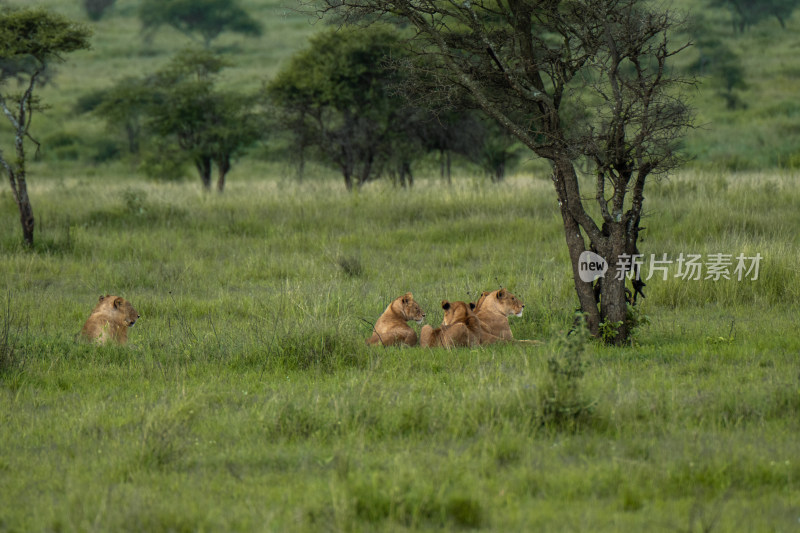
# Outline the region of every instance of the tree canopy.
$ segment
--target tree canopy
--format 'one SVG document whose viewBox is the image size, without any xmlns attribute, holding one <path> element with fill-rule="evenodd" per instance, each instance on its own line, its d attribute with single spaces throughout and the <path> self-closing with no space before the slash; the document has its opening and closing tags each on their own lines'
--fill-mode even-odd
<svg viewBox="0 0 800 533">
<path fill-rule="evenodd" d="M 392 92 L 392 87 L 398 83 L 399 72 L 386 65 L 386 60 L 403 54 L 397 35 L 385 28 L 374 27 L 364 32 L 343 31 L 327 31 L 313 37 L 308 48 L 295 55 L 290 62 L 269 85 L 268 92 L 273 102 L 282 110 L 284 123 L 291 129 L 300 145 L 317 149 L 322 158 L 336 165 L 341 171 L 348 189 L 358 186 L 378 176 L 388 163 L 391 155 L 397 156 L 402 147 L 398 143 L 403 124 L 414 116 L 400 96 Z"/>
<path fill-rule="evenodd" d="M 196 33 L 201 36 L 206 47 L 223 32 L 232 32 L 255 37 L 262 35 L 262 25 L 246 11 L 237 0 L 143 0 L 140 7 L 140 18 L 144 31 L 150 35 L 164 25 L 170 26 L 188 36 L 193 37 Z"/>
<path fill-rule="evenodd" d="M 257 94 L 247 95 L 216 88 L 217 75 L 229 63 L 223 58 L 207 51 L 185 50 L 180 53 L 165 67 L 148 80 L 148 86 L 152 92 L 151 100 L 146 110 L 146 122 L 149 129 L 162 140 L 175 140 L 185 156 L 191 160 L 197 169 L 204 187 L 210 190 L 212 165 L 216 165 L 218 171 L 217 188 L 222 193 L 234 157 L 263 136 L 262 124 L 256 103 Z"/>
</svg>

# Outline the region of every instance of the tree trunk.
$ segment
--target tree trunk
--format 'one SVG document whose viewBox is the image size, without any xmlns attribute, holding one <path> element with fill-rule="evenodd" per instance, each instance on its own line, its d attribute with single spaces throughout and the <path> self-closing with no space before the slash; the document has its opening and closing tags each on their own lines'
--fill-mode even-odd
<svg viewBox="0 0 800 533">
<path fill-rule="evenodd" d="M 211 187 L 212 161 L 210 157 L 201 156 L 197 158 L 195 162 L 196 166 L 201 178 L 202 184 L 205 190 L 210 191 Z"/>
<path fill-rule="evenodd" d="M 224 191 L 225 183 L 226 176 L 231 167 L 230 161 L 230 157 L 227 153 L 219 158 L 217 162 L 218 169 L 218 173 L 217 189 L 220 194 Z"/>
<path fill-rule="evenodd" d="M 559 206 L 562 217 L 566 241 L 572 266 L 573 279 L 580 306 L 580 311 L 585 315 L 586 325 L 590 333 L 594 336 L 598 335 L 601 318 L 597 300 L 595 296 L 594 289 L 591 282 L 584 282 L 580 277 L 580 256 L 587 249 L 580 225 L 570 210 L 570 201 L 565 185 L 566 180 L 575 178 L 571 161 L 565 160 L 563 161 L 552 161 L 554 175 L 553 179 L 558 197 Z"/>
<path fill-rule="evenodd" d="M 582 281 L 580 277 L 580 256 L 586 249 L 585 241 L 579 226 L 565 206 L 561 205 L 561 211 L 567 245 L 571 261 L 574 284 L 580 307 L 580 311 L 584 314 L 587 328 L 593 337 L 598 335 L 601 317 L 592 283 Z"/>
<path fill-rule="evenodd" d="M 440 174 L 441 178 L 447 185 L 451 185 L 451 155 L 449 150 L 440 149 Z"/>
<path fill-rule="evenodd" d="M 14 166 L 5 161 L 0 153 L 0 160 L 8 173 L 13 195 L 19 210 L 24 244 L 27 247 L 32 248 L 34 243 L 34 233 L 35 221 L 32 207 L 27 189 L 25 161 L 24 139 L 25 131 L 22 129 L 17 129 L 15 141 L 15 149 L 17 160 Z M 22 113 L 18 124 L 24 124 L 24 116 Z"/>
<path fill-rule="evenodd" d="M 18 204 L 19 208 L 24 242 L 27 247 L 32 248 L 34 244 L 34 228 L 35 222 L 32 208 L 27 191 L 27 188 L 24 177 L 19 182 L 19 186 L 20 192 Z"/>
<path fill-rule="evenodd" d="M 24 167 L 20 169 L 13 169 L 8 163 L 3 160 L 3 165 L 8 173 L 13 195 L 19 210 L 24 244 L 27 247 L 32 248 L 34 243 L 34 231 L 35 221 L 32 207 L 28 193 Z M 24 161 L 23 158 L 18 161 Z"/>
<path fill-rule="evenodd" d="M 400 169 L 401 175 L 401 183 L 403 188 L 409 188 L 413 187 L 413 176 L 411 172 L 410 164 L 407 162 L 403 162 Z"/>
<path fill-rule="evenodd" d="M 353 189 L 353 183 L 352 176 L 349 170 L 347 169 L 342 169 L 345 182 L 346 190 L 350 193 Z"/>
<path fill-rule="evenodd" d="M 596 247 L 599 253 L 608 262 L 608 270 L 602 280 L 599 297 L 600 311 L 600 323 L 605 324 L 605 328 L 600 334 L 606 333 L 605 342 L 618 345 L 626 343 L 628 339 L 629 327 L 627 316 L 626 277 L 627 272 L 618 268 L 620 256 L 626 254 L 630 257 L 631 253 L 628 249 L 625 227 L 622 223 L 614 222 L 605 224 L 609 234 L 605 242 Z"/>
</svg>

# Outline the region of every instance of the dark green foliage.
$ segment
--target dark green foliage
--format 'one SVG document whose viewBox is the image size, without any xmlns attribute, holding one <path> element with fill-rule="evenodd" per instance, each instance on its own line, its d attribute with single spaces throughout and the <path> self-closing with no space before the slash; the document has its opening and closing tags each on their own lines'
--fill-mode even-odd
<svg viewBox="0 0 800 533">
<path fill-rule="evenodd" d="M 206 47 L 223 32 L 232 32 L 250 36 L 260 36 L 262 32 L 261 24 L 250 16 L 237 0 L 143 0 L 139 13 L 142 26 L 147 34 L 151 34 L 163 25 L 168 25 L 189 36 L 196 34 L 201 36 Z"/>
<path fill-rule="evenodd" d="M 362 276 L 364 272 L 364 268 L 362 263 L 358 257 L 354 256 L 343 256 L 338 258 L 337 263 L 342 270 L 347 276 L 356 278 Z"/>
<path fill-rule="evenodd" d="M 94 21 L 99 21 L 103 16 L 108 8 L 114 5 L 115 0 L 84 0 L 84 7 L 89 18 Z"/>
<path fill-rule="evenodd" d="M 699 57 L 691 66 L 692 71 L 700 76 L 710 78 L 710 85 L 716 88 L 718 93 L 726 102 L 727 109 L 731 110 L 746 107 L 740 96 L 740 92 L 748 87 L 745 78 L 745 74 L 741 59 L 725 41 L 721 36 L 715 34 L 711 25 L 698 16 L 691 27 L 691 32 Z"/>
<path fill-rule="evenodd" d="M 244 95 L 234 92 L 215 89 L 215 84 L 218 74 L 228 63 L 220 57 L 205 51 L 184 50 L 150 80 L 149 85 L 154 94 L 152 105 L 147 108 L 148 128 L 165 141 L 174 139 L 199 172 L 204 188 L 211 189 L 212 163 L 218 170 L 217 188 L 221 193 L 224 189 L 226 176 L 231 167 L 233 158 L 262 137 L 263 133 L 254 95 Z"/>
<path fill-rule="evenodd" d="M 138 154 L 141 146 L 143 122 L 149 109 L 154 105 L 154 95 L 151 88 L 146 80 L 134 77 L 127 77 L 119 81 L 108 90 L 91 93 L 79 102 L 79 110 L 93 111 L 105 120 L 110 130 L 123 132 L 126 140 L 126 147 L 129 154 Z"/>
<path fill-rule="evenodd" d="M 482 139 L 465 154 L 481 167 L 489 176 L 492 182 L 498 183 L 504 179 L 507 169 L 520 158 L 523 147 L 516 140 L 494 122 L 485 119 L 478 121 L 479 127 L 475 129 Z"/>
<path fill-rule="evenodd" d="M 91 32 L 87 27 L 69 20 L 60 15 L 41 9 L 27 9 L 15 10 L 4 7 L 0 12 L 0 59 L 20 59 L 27 56 L 33 59 L 40 65 L 53 60 L 61 60 L 64 54 L 88 48 Z"/>
<path fill-rule="evenodd" d="M 124 132 L 129 153 L 138 155 L 144 141 L 147 145 L 142 168 L 147 175 L 157 179 L 170 180 L 183 177 L 185 165 L 193 164 L 199 173 L 205 190 L 211 188 L 212 170 L 215 165 L 218 171 L 217 188 L 220 192 L 224 190 L 226 178 L 235 158 L 264 135 L 264 121 L 255 96 L 217 88 L 216 84 L 221 72 L 230 63 L 220 56 L 205 50 L 184 50 L 176 55 L 169 64 L 151 76 L 140 78 L 124 78 L 99 97 L 92 95 L 82 102 L 81 109 L 91 109 L 105 119 L 110 129 Z"/>
<path fill-rule="evenodd" d="M 414 115 L 400 96 L 392 92 L 392 87 L 399 83 L 400 73 L 386 65 L 387 58 L 402 56 L 403 52 L 398 34 L 378 26 L 362 31 L 345 30 L 323 32 L 312 38 L 307 49 L 295 55 L 289 65 L 280 72 L 267 88 L 269 96 L 282 112 L 282 122 L 294 137 L 300 150 L 311 148 L 323 159 L 341 171 L 348 189 L 359 186 L 378 177 L 390 161 L 405 163 L 403 154 L 409 154 L 408 139 L 397 135 Z"/>
<path fill-rule="evenodd" d="M 734 32 L 742 33 L 750 27 L 768 18 L 775 17 L 784 29 L 787 20 L 800 3 L 796 0 L 710 0 L 709 5 L 713 7 L 727 8 L 730 12 Z"/>
</svg>

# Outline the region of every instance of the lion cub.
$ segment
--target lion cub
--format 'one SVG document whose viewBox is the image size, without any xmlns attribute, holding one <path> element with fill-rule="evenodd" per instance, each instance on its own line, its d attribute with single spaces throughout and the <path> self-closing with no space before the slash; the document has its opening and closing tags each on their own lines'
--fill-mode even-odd
<svg viewBox="0 0 800 533">
<path fill-rule="evenodd" d="M 518 317 L 522 316 L 524 305 L 517 297 L 505 289 L 501 289 L 493 292 L 483 292 L 480 298 L 474 306 L 474 311 L 479 320 L 484 331 L 503 340 L 513 340 L 513 336 L 509 326 L 508 317 L 513 315 Z"/>
<path fill-rule="evenodd" d="M 400 344 L 406 344 L 414 347 L 418 341 L 417 334 L 406 322 L 413 320 L 421 324 L 425 316 L 418 303 L 414 301 L 412 292 L 408 293 L 392 301 L 375 323 L 372 336 L 366 342 L 371 345 L 381 344 L 385 346 Z"/>
<path fill-rule="evenodd" d="M 443 347 L 447 348 L 461 346 L 473 346 L 481 344 L 483 334 L 480 322 L 472 310 L 471 305 L 461 301 L 451 302 L 444 300 L 442 306 L 444 317 L 441 326 L 435 329 L 429 325 L 424 326 L 421 331 L 420 345 L 424 347 Z"/>
<path fill-rule="evenodd" d="M 123 298 L 112 295 L 100 296 L 98 303 L 81 330 L 81 336 L 88 341 L 93 340 L 101 345 L 111 340 L 119 344 L 126 344 L 128 328 L 133 326 L 140 316 L 130 303 Z"/>
</svg>

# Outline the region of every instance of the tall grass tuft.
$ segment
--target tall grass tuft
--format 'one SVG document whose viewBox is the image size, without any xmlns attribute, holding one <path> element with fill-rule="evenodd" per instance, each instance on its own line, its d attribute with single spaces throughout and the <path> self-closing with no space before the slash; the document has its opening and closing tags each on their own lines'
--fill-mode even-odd
<svg viewBox="0 0 800 533">
<path fill-rule="evenodd" d="M 21 324 L 16 322 L 11 310 L 11 295 L 8 293 L 5 308 L 0 316 L 0 377 L 9 378 L 13 382 L 13 377 L 21 374 L 23 370 L 25 362 L 21 345 L 20 338 L 22 329 Z"/>
<path fill-rule="evenodd" d="M 541 423 L 546 429 L 574 431 L 590 419 L 593 403 L 585 398 L 580 385 L 584 374 L 584 356 L 589 336 L 583 315 L 579 313 L 576 327 L 558 340 L 555 351 L 547 360 L 547 372 L 540 385 L 540 411 L 539 415 Z"/>
</svg>

